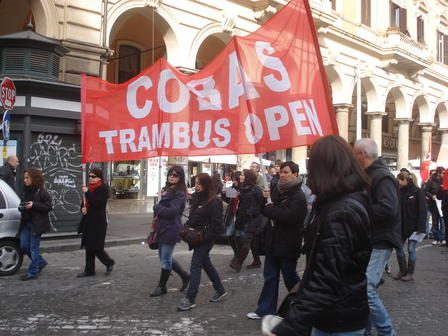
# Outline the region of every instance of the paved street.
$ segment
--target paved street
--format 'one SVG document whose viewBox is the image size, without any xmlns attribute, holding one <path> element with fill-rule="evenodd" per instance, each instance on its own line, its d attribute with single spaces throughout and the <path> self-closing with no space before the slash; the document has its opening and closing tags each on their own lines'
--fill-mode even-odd
<svg viewBox="0 0 448 336">
<path fill-rule="evenodd" d="M 157 283 L 159 275 L 159 262 L 155 251 L 150 251 L 145 244 L 131 244 L 111 247 L 107 249 L 117 263 L 113 273 L 109 276 L 104 276 L 104 267 L 97 264 L 97 276 L 79 279 L 74 276 L 82 270 L 84 251 L 79 250 L 45 253 L 44 257 L 50 262 L 37 281 L 22 282 L 18 278 L 26 272 L 27 259 L 19 273 L 13 276 L 0 278 L 0 335 L 168 335 L 172 336 L 215 335 L 260 335 L 260 322 L 247 320 L 244 314 L 253 310 L 262 284 L 261 270 L 234 272 L 227 267 L 231 252 L 229 246 L 219 245 L 214 248 L 212 258 L 219 271 L 230 294 L 221 303 L 209 303 L 209 299 L 215 292 L 204 274 L 197 302 L 197 308 L 187 312 L 177 312 L 175 307 L 183 295 L 176 289 L 181 283 L 176 275 L 169 280 L 169 295 L 151 299 L 148 295 Z M 388 279 L 381 289 L 381 295 L 392 316 L 399 335 L 447 336 L 448 316 L 446 305 L 448 298 L 448 255 L 441 255 L 441 247 L 423 246 L 419 246 L 416 281 L 409 283 Z M 184 244 L 179 244 L 174 255 L 182 264 L 188 266 L 191 255 Z M 394 272 L 397 266 L 393 255 L 392 267 Z M 303 259 L 298 268 L 303 270 Z M 281 298 L 286 293 L 282 287 Z"/>
</svg>

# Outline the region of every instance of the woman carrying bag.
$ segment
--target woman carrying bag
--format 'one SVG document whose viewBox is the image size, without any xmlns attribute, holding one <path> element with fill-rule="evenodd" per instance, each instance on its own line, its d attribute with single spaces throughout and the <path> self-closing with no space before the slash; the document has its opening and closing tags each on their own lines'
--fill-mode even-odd
<svg viewBox="0 0 448 336">
<path fill-rule="evenodd" d="M 186 195 L 186 189 L 184 169 L 180 166 L 173 166 L 168 171 L 166 183 L 162 191 L 160 201 L 153 206 L 154 214 L 154 218 L 156 218 L 156 241 L 158 244 L 159 257 L 161 262 L 161 272 L 158 286 L 154 290 L 149 296 L 156 297 L 167 293 L 166 284 L 170 275 L 172 270 L 178 274 L 182 280 L 182 285 L 179 291 L 184 291 L 188 285 L 190 280 L 190 276 L 172 256 L 176 243 L 180 242 L 179 233 L 182 224 L 181 217 L 185 207 Z"/>
<path fill-rule="evenodd" d="M 107 228 L 107 224 L 106 207 L 109 196 L 109 190 L 107 186 L 103 181 L 103 174 L 101 169 L 97 168 L 93 168 L 88 175 L 88 186 L 83 186 L 82 191 L 84 194 L 84 200 L 81 206 L 81 211 L 83 215 L 78 232 L 82 233 L 81 248 L 85 248 L 86 253 L 85 258 L 85 267 L 83 272 L 76 276 L 79 278 L 95 275 L 95 256 L 106 266 L 106 276 L 112 272 L 115 261 L 105 252 L 104 247 Z"/>
<path fill-rule="evenodd" d="M 19 232 L 20 238 L 20 246 L 22 250 L 31 260 L 27 273 L 20 279 L 24 281 L 37 279 L 43 268 L 47 265 L 47 261 L 42 258 L 39 250 L 41 235 L 46 232 L 50 231 L 50 226 L 49 213 L 52 208 L 52 202 L 49 194 L 44 187 L 44 179 L 40 170 L 33 168 L 24 170 L 23 177 L 24 186 L 19 209 L 21 216 Z"/>
<path fill-rule="evenodd" d="M 223 216 L 223 208 L 222 201 L 216 196 L 216 192 L 211 177 L 206 173 L 200 173 L 195 180 L 195 192 L 192 199 L 189 217 L 186 227 L 203 232 L 203 241 L 195 244 L 189 244 L 190 249 L 193 249 L 190 272 L 191 276 L 190 283 L 186 295 L 177 308 L 181 311 L 190 310 L 196 306 L 195 301 L 201 280 L 201 274 L 203 268 L 212 283 L 216 293 L 210 300 L 212 302 L 219 302 L 227 293 L 224 288 L 220 278 L 210 259 L 210 252 L 213 247 L 216 240 L 224 233 Z"/>
</svg>

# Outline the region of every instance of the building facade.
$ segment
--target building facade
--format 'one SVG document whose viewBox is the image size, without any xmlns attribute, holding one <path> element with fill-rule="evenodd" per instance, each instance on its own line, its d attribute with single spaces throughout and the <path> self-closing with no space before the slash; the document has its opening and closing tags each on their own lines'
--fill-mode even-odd
<svg viewBox="0 0 448 336">
<path fill-rule="evenodd" d="M 24 76 L 0 64 L 0 77 L 7 75 L 23 85 L 19 85 L 17 103 L 11 115 L 12 139 L 17 141 L 17 152 L 26 164 L 35 164 L 34 153 L 36 147 L 61 169 L 68 163 L 79 170 L 80 136 L 77 124 L 80 114 L 79 93 L 80 73 L 100 77 L 114 83 L 121 83 L 131 79 L 162 56 L 184 73 L 193 73 L 203 68 L 219 53 L 233 35 L 244 36 L 254 31 L 288 2 L 280 0 L 108 0 L 34 0 L 28 1 L 0 0 L 0 36 L 24 31 L 30 23 L 35 33 L 58 42 L 65 51 L 61 56 L 56 80 L 49 84 L 37 74 Z M 441 144 L 448 144 L 448 6 L 448 0 L 309 0 L 312 10 L 339 128 L 340 134 L 352 144 L 356 138 L 356 129 L 361 134 L 375 139 L 392 170 L 417 164 L 432 144 L 433 159 L 436 160 Z M 217 171 L 226 176 L 232 168 L 247 167 L 255 157 L 242 155 L 237 157 L 215 158 L 168 158 L 160 161 L 152 159 L 111 163 L 105 166 L 109 181 L 117 198 L 144 198 L 154 196 L 157 189 L 154 185 L 159 165 L 182 164 L 190 177 L 201 171 Z M 305 171 L 307 148 L 294 148 L 265 154 L 268 159 L 294 159 Z M 29 140 L 20 133 L 26 125 L 18 120 L 25 120 L 28 114 L 45 116 L 47 125 L 29 123 Z M 55 182 L 78 181 L 79 175 L 74 180 L 52 177 Z M 38 88 L 27 90 L 31 83 L 39 83 Z M 14 57 L 4 52 L 3 59 Z M 61 208 L 65 207 L 64 199 L 61 195 Z M 73 192 L 68 188 L 60 193 Z"/>
</svg>

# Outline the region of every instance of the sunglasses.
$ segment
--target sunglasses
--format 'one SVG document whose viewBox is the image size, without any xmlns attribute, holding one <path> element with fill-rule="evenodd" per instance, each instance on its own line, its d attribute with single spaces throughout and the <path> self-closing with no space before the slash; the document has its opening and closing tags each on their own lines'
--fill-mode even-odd
<svg viewBox="0 0 448 336">
<path fill-rule="evenodd" d="M 87 177 L 92 178 L 97 178 L 97 176 L 95 175 L 90 175 Z"/>
<path fill-rule="evenodd" d="M 170 177 L 181 177 L 176 173 L 171 172 L 167 175 Z"/>
</svg>

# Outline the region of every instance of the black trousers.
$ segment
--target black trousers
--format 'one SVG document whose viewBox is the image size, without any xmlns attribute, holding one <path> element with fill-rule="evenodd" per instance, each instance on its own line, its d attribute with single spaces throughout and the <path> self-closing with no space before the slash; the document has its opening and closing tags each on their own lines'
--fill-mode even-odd
<svg viewBox="0 0 448 336">
<path fill-rule="evenodd" d="M 85 272 L 89 274 L 94 274 L 95 272 L 95 256 L 107 267 L 115 264 L 115 261 L 106 253 L 104 249 L 100 250 L 94 249 L 86 249 L 86 259 Z"/>
</svg>

